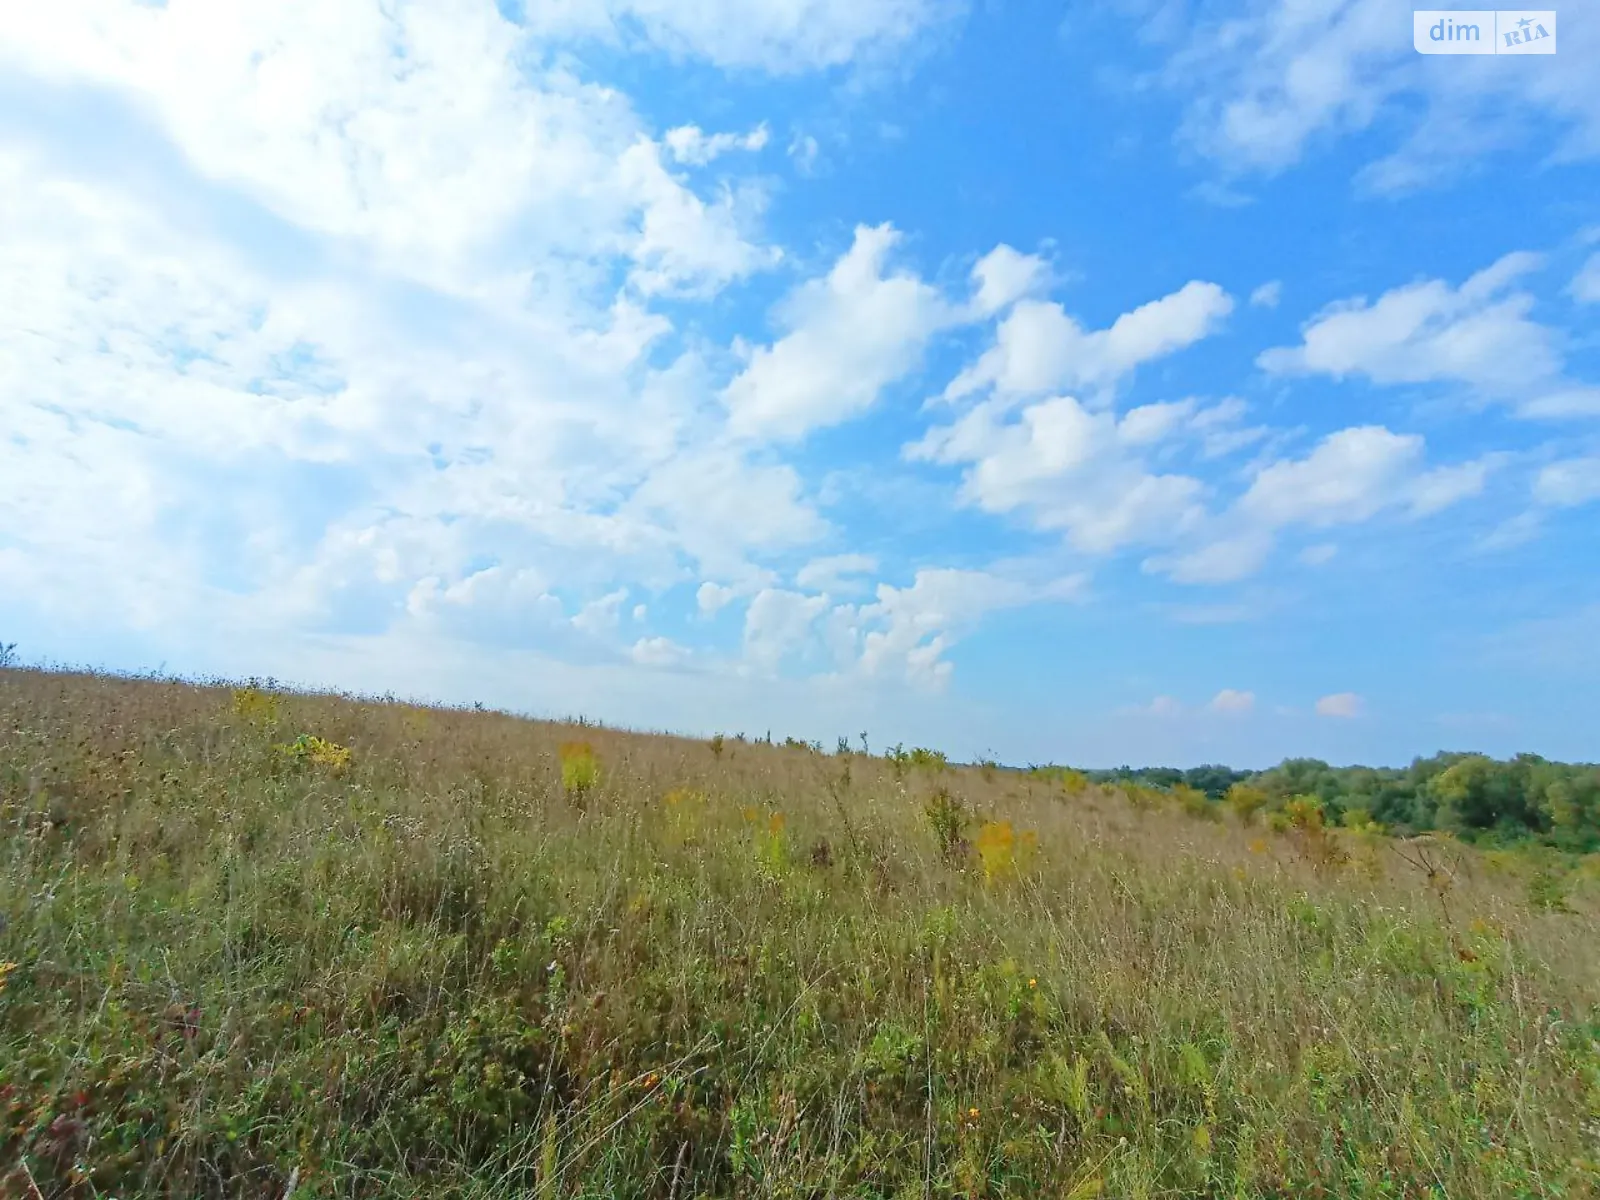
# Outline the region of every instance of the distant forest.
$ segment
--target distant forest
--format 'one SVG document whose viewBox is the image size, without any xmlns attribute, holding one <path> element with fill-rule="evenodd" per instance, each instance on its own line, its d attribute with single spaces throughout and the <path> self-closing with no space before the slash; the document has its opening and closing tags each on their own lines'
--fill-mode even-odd
<svg viewBox="0 0 1600 1200">
<path fill-rule="evenodd" d="M 1186 769 L 1121 767 L 1110 770 L 1083 770 L 1076 773 L 1097 784 L 1133 784 L 1170 790 L 1189 788 L 1244 811 L 1274 811 L 1298 796 L 1319 800 L 1329 822 L 1356 825 L 1375 822 L 1400 835 L 1445 830 L 1465 840 L 1502 845 L 1534 839 L 1561 849 L 1583 853 L 1600 849 L 1600 764 L 1565 764 L 1526 753 L 1504 761 L 1473 753 L 1444 752 L 1400 768 L 1334 767 L 1318 759 L 1294 758 L 1262 772 L 1239 771 L 1217 764 Z"/>
</svg>

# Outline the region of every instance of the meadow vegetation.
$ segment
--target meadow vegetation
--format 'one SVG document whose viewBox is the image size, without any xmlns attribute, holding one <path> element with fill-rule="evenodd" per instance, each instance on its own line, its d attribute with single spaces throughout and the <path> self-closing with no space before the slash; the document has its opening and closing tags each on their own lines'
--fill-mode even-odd
<svg viewBox="0 0 1600 1200">
<path fill-rule="evenodd" d="M 1204 793 L 1210 799 L 1280 810 L 1296 799 L 1313 799 L 1335 823 L 1368 822 L 1406 836 L 1437 830 L 1480 845 L 1514 846 L 1532 843 L 1579 854 L 1600 849 L 1600 764 L 1552 762 L 1531 753 L 1504 760 L 1468 752 L 1442 752 L 1399 768 L 1335 767 L 1315 758 L 1291 758 L 1261 773 L 1236 770 L 1217 764 L 1187 769 L 1147 768 L 1070 772 L 1058 767 L 1037 768 L 1047 774 L 1069 774 L 1106 786 L 1139 786 Z"/>
<path fill-rule="evenodd" d="M 1315 790 L 1092 780 L 1086 773 L 955 766 L 934 751 L 822 752 L 817 744 L 677 739 L 383 701 L 0 669 L 0 1194 L 31 1197 L 952 1197 L 1594 1197 L 1600 1194 L 1600 878 L 1594 854 L 1466 845 L 1460 837 L 1392 838 L 1372 810 L 1331 804 Z"/>
</svg>

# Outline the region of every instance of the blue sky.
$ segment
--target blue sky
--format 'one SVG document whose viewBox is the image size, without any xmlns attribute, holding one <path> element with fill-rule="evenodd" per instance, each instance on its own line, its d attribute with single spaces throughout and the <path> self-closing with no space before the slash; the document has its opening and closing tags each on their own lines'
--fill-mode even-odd
<svg viewBox="0 0 1600 1200">
<path fill-rule="evenodd" d="M 1016 762 L 1268 764 L 1291 754 L 1389 764 L 1447 747 L 1600 758 L 1600 23 L 1563 10 L 1556 56 L 1418 56 L 1407 9 L 1381 0 L 1036 4 L 1012 0 L 324 0 L 266 5 L 221 0 L 69 0 L 0 10 L 0 633 L 28 659 L 282 679 L 659 728 L 910 742 Z"/>
</svg>

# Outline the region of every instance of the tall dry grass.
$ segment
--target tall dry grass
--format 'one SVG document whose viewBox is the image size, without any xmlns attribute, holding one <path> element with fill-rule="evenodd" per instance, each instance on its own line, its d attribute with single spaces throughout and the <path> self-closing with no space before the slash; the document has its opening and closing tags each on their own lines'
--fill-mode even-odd
<svg viewBox="0 0 1600 1200">
<path fill-rule="evenodd" d="M 1444 845 L 1431 881 L 1378 837 L 1269 831 L 1143 794 L 1130 798 L 1002 770 L 636 735 L 396 704 L 79 676 L 0 671 L 0 1173 L 21 1196 L 324 1196 L 1065 1196 L 1595 1196 L 1600 1143 L 1600 962 L 1595 881 L 1576 879 L 1563 912 L 1528 903 L 1529 866 Z"/>
</svg>

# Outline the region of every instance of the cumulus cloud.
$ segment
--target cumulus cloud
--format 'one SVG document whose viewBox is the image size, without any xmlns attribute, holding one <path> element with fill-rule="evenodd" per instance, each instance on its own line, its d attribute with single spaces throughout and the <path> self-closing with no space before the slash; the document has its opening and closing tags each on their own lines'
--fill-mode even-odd
<svg viewBox="0 0 1600 1200">
<path fill-rule="evenodd" d="M 1305 457 L 1277 459 L 1260 468 L 1247 490 L 1225 511 L 1195 527 L 1200 544 L 1195 548 L 1146 560 L 1145 570 L 1166 574 L 1179 583 L 1214 584 L 1233 582 L 1257 572 L 1273 550 L 1279 532 L 1293 526 L 1320 529 L 1365 522 L 1388 510 L 1415 518 L 1431 515 L 1482 491 L 1488 475 L 1503 460 L 1495 454 L 1467 463 L 1431 468 L 1424 467 L 1424 442 L 1419 435 L 1400 435 L 1378 425 L 1346 428 L 1328 435 Z"/>
<path fill-rule="evenodd" d="M 1536 301 L 1530 292 L 1511 290 L 1516 280 L 1540 267 L 1542 260 L 1532 253 L 1510 253 L 1455 288 L 1438 279 L 1396 287 L 1372 303 L 1362 296 L 1331 305 L 1304 327 L 1302 345 L 1269 349 L 1258 357 L 1260 367 L 1277 374 L 1325 374 L 1337 378 L 1359 375 L 1379 384 L 1455 383 L 1482 395 L 1514 404 L 1523 415 L 1555 417 L 1600 412 L 1600 390 L 1566 380 L 1556 333 L 1528 317 Z"/>
<path fill-rule="evenodd" d="M 758 192 L 725 192 L 716 200 L 708 203 L 665 169 L 660 145 L 641 136 L 618 160 L 619 180 L 639 200 L 638 232 L 625 241 L 634 265 L 629 279 L 643 295 L 663 293 L 712 294 L 727 284 L 778 262 L 782 253 L 775 248 L 759 246 L 746 238 L 745 229 L 755 225 L 760 203 Z"/>
<path fill-rule="evenodd" d="M 1401 505 L 1422 516 L 1481 490 L 1490 464 L 1481 462 L 1418 472 L 1424 449 L 1421 436 L 1396 434 L 1381 426 L 1364 426 L 1341 430 L 1327 436 L 1305 459 L 1277 461 L 1260 472 L 1238 503 L 1238 512 L 1267 530 L 1298 523 L 1320 528 L 1365 521 L 1385 507 Z"/>
<path fill-rule="evenodd" d="M 698 609 L 702 615 L 711 616 L 718 612 L 733 600 L 737 594 L 733 588 L 708 581 L 701 584 L 696 593 Z"/>
<path fill-rule="evenodd" d="M 1151 446 L 1183 439 L 1210 448 L 1244 412 L 1242 405 L 1203 406 L 1192 400 L 1138 406 L 1120 417 L 1108 410 L 1092 410 L 1073 397 L 1060 396 L 1028 404 L 1011 420 L 1006 403 L 995 398 L 978 404 L 949 426 L 936 426 L 904 451 L 909 460 L 966 466 L 960 499 L 989 513 L 1023 515 L 1039 530 L 1061 532 L 1078 551 L 1106 555 L 1126 545 L 1167 541 L 1182 536 L 1203 522 L 1205 485 L 1193 475 L 1152 470 L 1145 456 Z"/>
<path fill-rule="evenodd" d="M 1240 430 L 1244 404 L 1233 399 L 1210 405 L 1191 399 L 1143 404 L 1119 416 L 1106 405 L 1052 392 L 1073 386 L 1107 390 L 1142 363 L 1170 354 L 1214 332 L 1234 303 L 1220 287 L 1197 281 L 1118 317 L 1107 330 L 1086 331 L 1057 304 L 1036 299 L 1019 298 L 997 327 L 993 344 L 949 383 L 940 400 L 967 407 L 951 424 L 934 426 L 903 451 L 908 460 L 964 467 L 959 500 L 988 513 L 1022 515 L 1036 530 L 1061 533 L 1075 550 L 1106 555 L 1126 545 L 1171 540 L 1203 521 L 1205 484 L 1190 474 L 1152 469 L 1147 454 L 1180 441 L 1203 446 L 1203 454 L 1223 454 L 1259 439 L 1261 432 Z"/>
<path fill-rule="evenodd" d="M 977 291 L 972 302 L 976 315 L 993 316 L 1017 301 L 1042 289 L 1048 284 L 1050 272 L 1047 263 L 1039 257 L 1021 253 L 1006 245 L 1000 245 L 977 262 L 971 274 Z"/>
<path fill-rule="evenodd" d="M 1569 285 L 1569 293 L 1581 303 L 1600 303 L 1600 252 L 1589 257 Z"/>
<path fill-rule="evenodd" d="M 1235 714 L 1243 714 L 1252 711 L 1255 705 L 1255 697 L 1252 692 L 1229 689 L 1223 689 L 1214 696 L 1208 706 L 1213 712 Z"/>
<path fill-rule="evenodd" d="M 371 0 L 300 0 L 264 6 L 241 0 L 181 0 L 153 6 L 119 0 L 71 0 L 48 10 L 9 5 L 0 16 L 0 62 L 46 78 L 97 85 L 128 94 L 150 113 L 198 174 L 234 186 L 294 225 L 365 246 L 390 270 L 460 293 L 504 292 L 549 256 L 640 257 L 651 281 L 732 277 L 755 266 L 765 253 L 742 243 L 740 206 L 729 198 L 707 203 L 663 171 L 660 152 L 621 93 L 539 65 L 524 52 L 526 33 L 485 0 L 441 0 L 393 7 Z"/>
<path fill-rule="evenodd" d="M 909 271 L 889 271 L 887 259 L 901 237 L 891 226 L 857 227 L 851 247 L 824 278 L 804 285 L 782 306 L 779 316 L 787 332 L 772 345 L 753 348 L 743 371 L 731 381 L 723 393 L 731 429 L 740 436 L 790 441 L 863 413 L 876 402 L 883 388 L 916 367 L 932 334 L 953 322 L 955 315 L 938 290 Z"/>
<path fill-rule="evenodd" d="M 660 636 L 642 638 L 635 642 L 629 651 L 632 661 L 642 666 L 660 668 L 678 666 L 688 661 L 692 656 L 688 650 L 667 638 Z"/>
<path fill-rule="evenodd" d="M 1062 532 L 1075 547 L 1090 553 L 1108 553 L 1123 545 L 1165 535 L 1201 519 L 1203 485 L 1191 476 L 1151 473 L 1119 446 L 1115 414 L 1090 411 L 1072 397 L 1060 397 L 1027 406 L 1016 421 L 1005 420 L 1000 404 L 987 401 L 950 426 L 936 428 L 907 450 L 909 458 L 949 464 L 969 463 L 960 492 L 963 500 L 990 513 L 1023 512 L 1041 530 Z"/>
<path fill-rule="evenodd" d="M 805 644 L 817 619 L 828 607 L 827 597 L 767 587 L 757 593 L 747 608 L 744 629 L 744 661 L 757 670 L 770 673 L 776 671 L 788 654 Z"/>
<path fill-rule="evenodd" d="M 1215 538 L 1193 549 L 1173 554 L 1156 556 L 1146 560 L 1143 565 L 1145 572 L 1163 574 L 1176 582 L 1188 584 L 1217 584 L 1234 582 L 1252 575 L 1262 567 L 1274 547 L 1274 538 L 1270 530 L 1252 529 L 1243 532 Z"/>
<path fill-rule="evenodd" d="M 706 134 L 696 125 L 679 126 L 667 131 L 661 140 L 673 158 L 678 162 L 690 165 L 702 166 L 731 151 L 759 151 L 767 145 L 770 136 L 767 125 L 763 124 L 746 134 L 722 133 Z"/>
<path fill-rule="evenodd" d="M 17 519 L 11 568 L 41 603 L 139 614 L 176 631 L 199 613 L 271 627 L 411 622 L 466 635 L 472 620 L 506 638 L 558 636 L 562 605 L 540 581 L 560 577 L 581 629 L 614 639 L 605 601 L 623 580 L 664 588 L 695 574 L 742 580 L 760 576 L 752 560 L 826 533 L 792 466 L 749 458 L 722 438 L 711 370 L 698 352 L 664 347 L 674 323 L 650 307 L 656 297 L 701 298 L 774 258 L 743 234 L 760 202 L 739 185 L 702 195 L 669 169 L 671 143 L 689 160 L 723 148 L 716 135 L 655 141 L 622 94 L 542 67 L 491 4 L 426 2 L 391 10 L 363 0 L 264 8 L 225 1 L 154 6 L 106 2 L 0 13 L 0 70 L 67 86 L 113 89 L 151 122 L 113 132 L 170 142 L 157 160 L 173 179 L 65 168 L 70 146 L 47 156 L 0 144 L 0 413 L 11 437 L 0 443 L 0 505 Z M 253 200 L 247 237 L 205 207 L 214 199 L 198 179 Z"/>
<path fill-rule="evenodd" d="M 1364 711 L 1364 702 L 1361 696 L 1354 693 L 1345 692 L 1328 695 L 1316 700 L 1315 711 L 1318 716 L 1342 719 L 1351 719 L 1361 716 Z"/>
<path fill-rule="evenodd" d="M 1544 466 L 1536 476 L 1533 490 L 1535 498 L 1539 503 L 1553 507 L 1576 507 L 1600 499 L 1600 456 L 1564 460 Z"/>
<path fill-rule="evenodd" d="M 861 585 L 853 578 L 878 570 L 878 560 L 875 556 L 857 553 L 821 557 L 810 561 L 797 572 L 795 579 L 796 585 L 810 590 L 837 593 L 853 590 Z"/>
<path fill-rule="evenodd" d="M 788 464 L 754 462 L 736 448 L 714 443 L 685 449 L 679 455 L 652 468 L 622 506 L 623 515 L 654 525 L 682 544 L 684 550 L 706 569 L 726 574 L 740 569 L 751 549 L 764 547 L 772 549 L 802 546 L 824 535 L 829 527 L 803 495 L 801 476 Z"/>
<path fill-rule="evenodd" d="M 473 611 L 480 615 L 485 608 L 514 606 L 525 611 L 537 611 L 547 618 L 559 618 L 562 614 L 562 606 L 536 571 L 525 569 L 509 570 L 500 566 L 491 566 L 471 573 L 450 583 L 437 576 L 428 576 L 418 581 L 407 595 L 406 608 L 414 617 L 436 614 L 450 608 Z"/>
<path fill-rule="evenodd" d="M 1109 387 L 1143 363 L 1169 355 L 1213 333 L 1233 308 L 1232 298 L 1216 284 L 1193 280 L 1177 291 L 1119 316 L 1109 329 L 1088 332 L 1057 303 L 1040 300 L 1020 300 L 999 324 L 993 346 L 952 380 L 943 393 L 951 401 L 991 389 L 1002 396 L 1032 396 L 1060 390 Z"/>
<path fill-rule="evenodd" d="M 1280 301 L 1282 289 L 1280 281 L 1274 280 L 1262 284 L 1253 290 L 1249 298 L 1249 303 L 1254 307 L 1276 308 Z"/>
<path fill-rule="evenodd" d="M 628 588 L 620 588 L 586 604 L 571 620 L 573 626 L 592 636 L 602 636 L 615 630 L 619 625 L 621 608 L 628 596 Z"/>
<path fill-rule="evenodd" d="M 1050 601 L 1075 600 L 1083 595 L 1087 580 L 1081 575 L 1066 576 L 1037 583 L 983 571 L 939 568 L 918 570 L 911 586 L 902 588 L 879 583 L 875 602 L 855 608 L 840 606 L 839 613 L 844 628 L 836 634 L 835 646 L 859 647 L 858 668 L 868 676 L 895 676 L 936 689 L 947 683 L 954 667 L 942 656 L 983 616 L 994 611 Z"/>
</svg>

